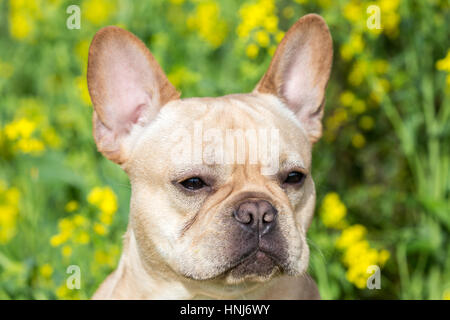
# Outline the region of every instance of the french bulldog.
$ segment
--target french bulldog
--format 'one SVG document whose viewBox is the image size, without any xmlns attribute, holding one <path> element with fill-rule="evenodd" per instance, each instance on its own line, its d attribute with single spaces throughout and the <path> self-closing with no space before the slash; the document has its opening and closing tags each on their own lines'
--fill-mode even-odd
<svg viewBox="0 0 450 320">
<path fill-rule="evenodd" d="M 325 22 L 319 15 L 309 14 L 298 20 L 289 30 L 279 44 L 267 71 L 251 93 L 229 95 L 213 98 L 181 98 L 149 50 L 135 35 L 118 27 L 109 26 L 97 31 L 89 48 L 87 80 L 93 107 L 93 134 L 98 150 L 107 158 L 120 165 L 129 176 L 131 187 L 129 222 L 118 267 L 98 288 L 92 299 L 320 299 L 317 286 L 308 274 L 309 252 L 306 235 L 313 216 L 316 196 L 311 171 L 311 154 L 314 143 L 321 137 L 326 88 L 331 69 L 333 52 L 331 35 Z"/>
</svg>

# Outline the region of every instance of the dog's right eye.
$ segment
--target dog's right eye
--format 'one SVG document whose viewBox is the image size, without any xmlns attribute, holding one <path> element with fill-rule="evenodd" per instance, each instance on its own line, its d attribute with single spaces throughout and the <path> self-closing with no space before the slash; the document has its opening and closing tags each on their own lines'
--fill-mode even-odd
<svg viewBox="0 0 450 320">
<path fill-rule="evenodd" d="M 201 189 L 206 186 L 207 186 L 206 183 L 202 182 L 204 181 L 198 177 L 192 177 L 180 182 L 180 183 L 184 188 L 189 190 L 194 191 Z"/>
</svg>

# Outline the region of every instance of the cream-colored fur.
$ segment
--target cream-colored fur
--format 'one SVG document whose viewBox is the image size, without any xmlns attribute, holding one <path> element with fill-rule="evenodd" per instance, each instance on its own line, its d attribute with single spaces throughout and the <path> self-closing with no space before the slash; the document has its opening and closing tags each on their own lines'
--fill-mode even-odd
<svg viewBox="0 0 450 320">
<path fill-rule="evenodd" d="M 99 150 L 122 167 L 129 176 L 132 188 L 129 224 L 124 239 L 123 251 L 118 267 L 101 285 L 93 297 L 95 299 L 238 299 L 318 299 L 319 295 L 316 285 L 307 273 L 309 255 L 306 234 L 314 212 L 315 190 L 311 172 L 311 155 L 313 143 L 320 137 L 324 92 L 331 65 L 331 39 L 325 23 L 317 15 L 308 15 L 298 21 L 283 40 L 267 73 L 252 93 L 231 95 L 215 98 L 199 98 L 179 99 L 176 92 L 150 54 L 138 39 L 129 33 L 116 27 L 109 27 L 100 31 L 91 45 L 88 72 L 88 82 L 95 109 L 94 116 L 94 134 Z M 285 253 L 282 263 L 275 266 L 270 274 L 246 273 L 239 277 L 233 271 L 241 243 L 236 238 L 238 225 L 233 222 L 232 216 L 237 204 L 247 199 L 268 201 L 277 211 L 277 235 Z M 231 163 L 212 162 L 211 142 L 204 138 L 205 132 L 222 133 L 250 130 L 273 129 L 278 133 L 277 156 L 268 164 L 259 159 L 253 163 L 249 157 L 251 145 L 247 141 L 244 161 Z M 208 187 L 197 192 L 187 191 L 179 183 L 193 176 L 208 180 Z M 306 176 L 304 182 L 299 186 L 284 185 L 282 175 L 298 170 Z M 235 146 L 224 144 L 223 155 L 236 154 Z M 271 174 L 264 174 L 262 168 L 268 165 L 277 170 Z M 299 76 L 291 69 L 300 68 Z M 292 67 L 286 71 L 280 65 Z M 198 140 L 198 127 L 202 139 Z"/>
</svg>

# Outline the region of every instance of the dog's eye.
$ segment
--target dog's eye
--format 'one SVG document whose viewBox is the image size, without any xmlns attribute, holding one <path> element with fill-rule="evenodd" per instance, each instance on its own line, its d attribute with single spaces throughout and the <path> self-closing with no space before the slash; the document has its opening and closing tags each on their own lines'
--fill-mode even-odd
<svg viewBox="0 0 450 320">
<path fill-rule="evenodd" d="M 300 184 L 304 181 L 305 177 L 305 174 L 302 173 L 297 171 L 291 171 L 287 176 L 284 182 L 286 184 L 296 185 Z"/>
<path fill-rule="evenodd" d="M 201 189 L 206 186 L 206 183 L 202 182 L 204 181 L 198 177 L 192 177 L 180 182 L 181 185 L 185 188 L 193 191 Z"/>
</svg>

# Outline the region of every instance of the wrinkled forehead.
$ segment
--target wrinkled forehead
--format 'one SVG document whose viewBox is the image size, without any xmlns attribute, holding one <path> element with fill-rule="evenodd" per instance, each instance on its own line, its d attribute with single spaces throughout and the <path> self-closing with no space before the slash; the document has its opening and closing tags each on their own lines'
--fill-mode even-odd
<svg viewBox="0 0 450 320">
<path fill-rule="evenodd" d="M 298 164 L 309 170 L 311 148 L 305 131 L 294 115 L 275 97 L 271 95 L 255 94 L 237 94 L 216 98 L 191 98 L 174 101 L 163 107 L 155 121 L 144 131 L 139 139 L 139 145 L 136 149 L 151 149 L 155 153 L 167 154 L 177 147 L 183 148 L 183 144 L 190 149 L 187 153 L 194 152 L 202 152 L 204 158 L 213 157 L 217 154 L 217 149 L 210 144 L 222 144 L 223 153 L 238 153 L 239 142 L 245 140 L 246 145 L 245 164 L 256 156 L 251 154 L 252 150 L 260 154 L 267 149 L 267 153 L 276 151 L 277 162 L 281 164 L 285 162 Z M 201 144 L 201 148 L 196 148 L 196 144 Z M 253 150 L 252 146 L 257 146 Z"/>
</svg>

